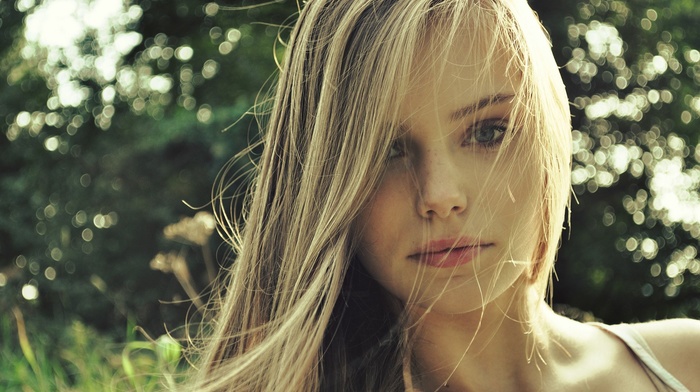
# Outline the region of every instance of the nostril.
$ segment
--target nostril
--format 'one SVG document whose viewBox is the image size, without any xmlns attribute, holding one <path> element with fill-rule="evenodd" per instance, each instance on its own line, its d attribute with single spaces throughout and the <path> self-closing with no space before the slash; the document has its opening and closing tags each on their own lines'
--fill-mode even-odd
<svg viewBox="0 0 700 392">
<path fill-rule="evenodd" d="M 460 197 L 458 194 L 450 197 L 446 197 L 441 199 L 425 199 L 420 207 L 421 215 L 428 218 L 446 218 L 452 215 L 462 213 L 466 207 L 466 197 Z"/>
</svg>

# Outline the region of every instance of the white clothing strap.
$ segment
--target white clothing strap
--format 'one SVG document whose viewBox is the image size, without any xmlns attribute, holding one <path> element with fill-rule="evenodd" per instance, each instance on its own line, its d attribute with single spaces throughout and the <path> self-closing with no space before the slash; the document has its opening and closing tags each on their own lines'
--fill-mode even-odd
<svg viewBox="0 0 700 392">
<path fill-rule="evenodd" d="M 647 372 L 659 391 L 678 392 L 691 392 L 682 383 L 664 368 L 655 356 L 644 338 L 633 328 L 628 324 L 608 325 L 597 323 L 592 323 L 600 328 L 609 332 L 622 340 L 637 357 Z"/>
</svg>

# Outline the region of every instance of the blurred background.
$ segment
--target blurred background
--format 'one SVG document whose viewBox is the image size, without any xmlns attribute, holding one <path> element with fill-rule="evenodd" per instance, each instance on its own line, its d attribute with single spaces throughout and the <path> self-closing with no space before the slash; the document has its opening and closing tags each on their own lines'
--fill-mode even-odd
<svg viewBox="0 0 700 392">
<path fill-rule="evenodd" d="M 161 370 L 184 366 L 178 344 L 188 312 L 194 319 L 205 300 L 196 295 L 207 287 L 220 267 L 231 261 L 209 215 L 212 184 L 227 160 L 258 137 L 257 123 L 250 113 L 258 95 L 266 92 L 276 68 L 275 58 L 282 59 L 288 29 L 280 28 L 294 20 L 297 1 L 99 0 L 0 0 L 0 315 L 0 390 L 156 390 L 172 380 Z M 697 249 L 700 232 L 700 121 L 700 8 L 691 0 L 616 0 L 560 1 L 530 0 L 549 32 L 572 105 L 574 152 L 571 227 L 566 229 L 556 268 L 554 303 L 573 316 L 615 323 L 674 317 L 700 318 L 700 262 Z"/>
</svg>

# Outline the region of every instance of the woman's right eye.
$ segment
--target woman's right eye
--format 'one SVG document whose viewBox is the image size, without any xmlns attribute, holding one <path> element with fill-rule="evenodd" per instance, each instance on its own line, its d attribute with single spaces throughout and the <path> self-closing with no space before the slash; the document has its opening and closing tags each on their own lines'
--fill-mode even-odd
<svg viewBox="0 0 700 392">
<path fill-rule="evenodd" d="M 389 153 L 387 158 L 391 160 L 392 159 L 402 157 L 405 153 L 405 147 L 399 140 L 392 142 L 392 144 L 390 147 Z"/>
</svg>

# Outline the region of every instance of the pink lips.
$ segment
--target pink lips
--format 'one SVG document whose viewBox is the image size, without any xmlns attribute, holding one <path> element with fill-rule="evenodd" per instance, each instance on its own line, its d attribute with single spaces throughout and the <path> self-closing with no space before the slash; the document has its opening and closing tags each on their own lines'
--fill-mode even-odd
<svg viewBox="0 0 700 392">
<path fill-rule="evenodd" d="M 469 238 L 464 237 L 462 238 L 456 238 L 431 241 L 424 245 L 409 256 L 409 258 L 416 260 L 429 266 L 437 268 L 445 268 L 454 267 L 468 263 L 478 256 L 480 252 L 494 245 L 493 243 L 486 242 L 482 242 Z"/>
</svg>

